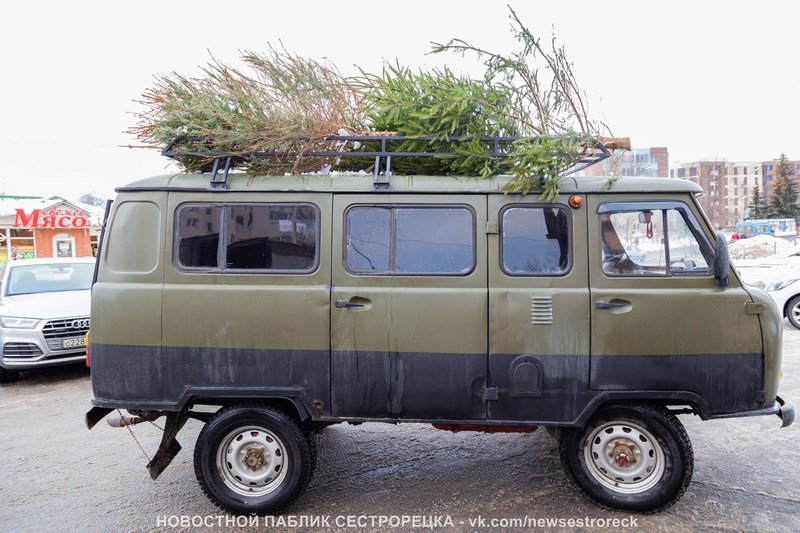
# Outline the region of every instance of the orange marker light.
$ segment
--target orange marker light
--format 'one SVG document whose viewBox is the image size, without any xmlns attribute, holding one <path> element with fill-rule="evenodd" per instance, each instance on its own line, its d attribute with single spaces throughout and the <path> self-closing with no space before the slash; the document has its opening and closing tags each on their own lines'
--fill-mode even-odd
<svg viewBox="0 0 800 533">
<path fill-rule="evenodd" d="M 582 207 L 583 202 L 582 197 L 577 195 L 574 195 L 569 198 L 569 205 L 574 208 L 578 208 Z"/>
</svg>

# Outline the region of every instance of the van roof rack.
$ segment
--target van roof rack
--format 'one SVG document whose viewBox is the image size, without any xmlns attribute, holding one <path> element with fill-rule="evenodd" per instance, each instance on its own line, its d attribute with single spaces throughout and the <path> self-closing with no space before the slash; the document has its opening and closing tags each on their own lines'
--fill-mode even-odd
<svg viewBox="0 0 800 533">
<path fill-rule="evenodd" d="M 226 189 L 228 175 L 231 168 L 250 158 L 289 157 L 329 157 L 374 158 L 373 173 L 374 190 L 379 191 L 390 191 L 389 179 L 392 169 L 392 158 L 401 157 L 431 157 L 453 155 L 464 155 L 450 151 L 444 152 L 435 150 L 417 151 L 402 151 L 392 150 L 392 144 L 404 141 L 444 142 L 474 140 L 474 137 L 456 136 L 443 138 L 436 136 L 415 137 L 388 135 L 333 135 L 314 140 L 337 142 L 380 142 L 379 150 L 346 152 L 333 150 L 313 151 L 257 151 L 244 154 L 215 150 L 181 150 L 180 146 L 195 143 L 205 143 L 213 147 L 213 138 L 198 136 L 183 135 L 177 137 L 167 144 L 161 152 L 163 156 L 174 159 L 185 157 L 200 157 L 213 159 L 210 183 L 211 189 Z M 591 138 L 591 144 L 593 149 L 577 161 L 567 174 L 577 172 L 611 156 L 609 149 L 621 148 L 630 150 L 630 141 L 626 139 L 599 139 Z M 539 137 L 494 136 L 479 138 L 482 142 L 486 143 L 488 156 L 500 159 L 508 157 L 512 143 L 519 140 L 534 140 Z M 307 141 L 312 139 L 306 137 L 297 137 L 292 140 Z"/>
</svg>

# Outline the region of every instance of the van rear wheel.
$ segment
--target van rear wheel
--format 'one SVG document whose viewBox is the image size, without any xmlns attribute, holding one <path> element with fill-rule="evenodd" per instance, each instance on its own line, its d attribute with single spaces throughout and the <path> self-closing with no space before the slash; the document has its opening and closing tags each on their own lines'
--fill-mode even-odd
<svg viewBox="0 0 800 533">
<path fill-rule="evenodd" d="M 244 405 L 225 408 L 216 413 L 206 424 L 198 437 L 194 454 L 194 465 L 196 476 L 203 491 L 218 506 L 234 514 L 277 514 L 293 503 L 305 490 L 310 480 L 312 469 L 312 447 L 305 432 L 290 416 L 279 410 L 263 406 Z"/>
<path fill-rule="evenodd" d="M 655 512 L 668 508 L 681 498 L 691 480 L 693 469 L 693 451 L 686 431 L 674 415 L 659 407 L 633 404 L 608 407 L 597 412 L 583 428 L 562 429 L 560 437 L 559 448 L 562 465 L 572 482 L 598 503 L 611 508 L 642 512 Z"/>
</svg>

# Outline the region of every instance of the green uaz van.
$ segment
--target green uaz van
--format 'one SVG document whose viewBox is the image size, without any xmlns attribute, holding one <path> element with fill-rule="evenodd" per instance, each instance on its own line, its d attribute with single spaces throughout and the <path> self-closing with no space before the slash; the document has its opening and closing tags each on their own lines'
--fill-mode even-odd
<svg viewBox="0 0 800 533">
<path fill-rule="evenodd" d="M 690 181 L 661 178 L 621 178 L 610 185 L 605 178 L 561 178 L 559 198 L 553 203 L 503 191 L 508 178 L 351 175 L 253 176 L 214 169 L 212 175 L 180 174 L 149 178 L 120 188 L 107 217 L 92 294 L 90 352 L 94 407 L 86 414 L 89 428 L 116 408 L 128 412 L 112 422 L 120 426 L 167 417 L 163 440 L 148 468 L 155 479 L 180 449 L 175 437 L 189 417 L 205 421 L 194 450 L 195 473 L 204 491 L 217 505 L 233 513 L 278 514 L 302 494 L 311 477 L 316 457 L 314 432 L 333 423 L 374 421 L 427 423 L 449 431 L 525 431 L 544 426 L 559 438 L 561 461 L 568 476 L 600 505 L 635 511 L 656 511 L 674 504 L 686 490 L 693 472 L 693 448 L 676 414 L 694 414 L 704 419 L 777 414 L 787 427 L 795 411 L 778 396 L 783 320 L 766 292 L 742 284 L 729 262 L 725 240 L 716 235 L 695 198 L 703 191 Z"/>
</svg>

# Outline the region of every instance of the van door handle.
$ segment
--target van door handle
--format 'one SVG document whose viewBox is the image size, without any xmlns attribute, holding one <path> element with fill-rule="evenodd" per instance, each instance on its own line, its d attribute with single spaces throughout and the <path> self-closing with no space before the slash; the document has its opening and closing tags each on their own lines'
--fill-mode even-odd
<svg viewBox="0 0 800 533">
<path fill-rule="evenodd" d="M 345 309 L 362 308 L 366 305 L 362 303 L 355 303 L 345 300 L 335 300 L 335 308 Z"/>
<path fill-rule="evenodd" d="M 623 302 L 614 302 L 598 301 L 595 305 L 596 309 L 616 309 L 625 307 L 630 304 Z"/>
</svg>

